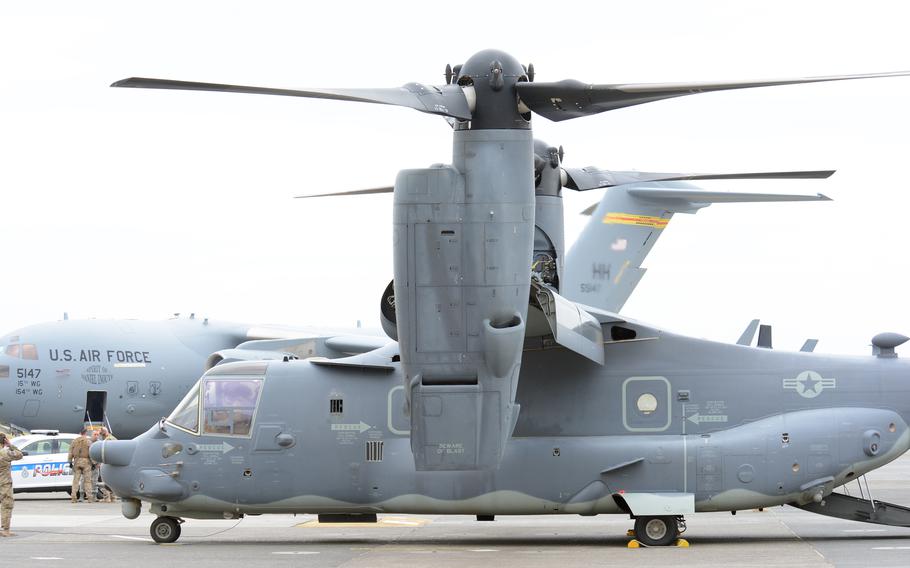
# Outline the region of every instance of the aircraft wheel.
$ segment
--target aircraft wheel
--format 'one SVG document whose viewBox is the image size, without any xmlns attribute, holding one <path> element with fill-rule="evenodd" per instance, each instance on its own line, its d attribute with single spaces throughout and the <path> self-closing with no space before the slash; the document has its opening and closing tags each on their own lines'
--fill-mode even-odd
<svg viewBox="0 0 910 568">
<path fill-rule="evenodd" d="M 171 517 L 159 516 L 152 523 L 150 529 L 150 533 L 153 539 L 157 543 L 171 543 L 176 541 L 179 537 L 181 533 L 181 528 L 179 522 L 175 519 Z"/>
<path fill-rule="evenodd" d="M 673 516 L 646 516 L 642 517 L 637 517 L 635 521 L 634 532 L 638 541 L 647 546 L 665 546 L 674 542 L 679 537 L 679 529 L 677 517 Z"/>
</svg>

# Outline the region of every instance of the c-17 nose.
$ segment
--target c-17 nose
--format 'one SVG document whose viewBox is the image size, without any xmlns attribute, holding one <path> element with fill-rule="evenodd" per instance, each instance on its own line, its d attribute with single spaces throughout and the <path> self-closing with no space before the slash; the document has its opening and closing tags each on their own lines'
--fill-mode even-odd
<svg viewBox="0 0 910 568">
<path fill-rule="evenodd" d="M 126 466 L 130 464 L 136 448 L 136 442 L 133 440 L 112 440 L 110 441 L 99 441 L 92 444 L 90 448 L 90 456 L 93 461 L 109 465 L 120 466 Z"/>
</svg>

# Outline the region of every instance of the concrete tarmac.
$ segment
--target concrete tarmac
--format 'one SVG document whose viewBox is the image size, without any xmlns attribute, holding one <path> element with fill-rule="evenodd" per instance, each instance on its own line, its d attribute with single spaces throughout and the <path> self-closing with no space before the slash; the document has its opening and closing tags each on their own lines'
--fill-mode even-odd
<svg viewBox="0 0 910 568">
<path fill-rule="evenodd" d="M 319 525 L 313 516 L 272 515 L 233 520 L 187 520 L 177 543 L 157 546 L 148 535 L 153 516 L 144 512 L 136 521 L 121 517 L 119 504 L 71 504 L 66 493 L 17 494 L 13 518 L 14 537 L 0 540 L 0 566 L 76 565 L 148 567 L 265 566 L 370 567 L 431 566 L 436 567 L 490 565 L 503 567 L 648 566 L 910 566 L 910 530 L 829 518 L 788 507 L 730 513 L 703 513 L 687 516 L 689 548 L 628 549 L 626 531 L 633 523 L 622 515 L 497 517 L 494 522 L 479 522 L 468 516 L 381 515 L 378 525 Z M 869 484 L 874 498 L 910 506 L 910 454 L 869 475 Z M 857 483 L 847 487 L 856 496 Z"/>
</svg>

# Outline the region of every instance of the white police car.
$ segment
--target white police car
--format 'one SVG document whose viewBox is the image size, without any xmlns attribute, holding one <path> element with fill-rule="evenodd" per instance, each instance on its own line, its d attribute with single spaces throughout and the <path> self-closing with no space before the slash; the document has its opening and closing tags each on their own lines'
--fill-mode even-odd
<svg viewBox="0 0 910 568">
<path fill-rule="evenodd" d="M 11 473 L 15 492 L 70 491 L 73 479 L 72 471 L 68 462 L 68 454 L 72 441 L 79 435 L 75 434 L 60 433 L 55 430 L 35 430 L 29 435 L 12 438 L 11 442 L 25 454 L 23 459 L 11 462 Z"/>
</svg>

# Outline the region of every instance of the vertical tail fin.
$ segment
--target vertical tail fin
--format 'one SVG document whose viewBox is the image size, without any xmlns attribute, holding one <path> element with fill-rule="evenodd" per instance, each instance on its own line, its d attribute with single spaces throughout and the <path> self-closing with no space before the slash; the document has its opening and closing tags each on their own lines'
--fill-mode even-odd
<svg viewBox="0 0 910 568">
<path fill-rule="evenodd" d="M 646 271 L 641 265 L 675 213 L 693 213 L 713 203 L 789 201 L 824 201 L 830 199 L 823 195 L 745 193 L 705 191 L 686 183 L 676 182 L 664 182 L 611 187 L 606 191 L 599 205 L 582 213 L 593 215 L 576 242 L 566 255 L 565 275 L 559 292 L 564 296 L 579 303 L 617 313 L 629 298 Z"/>
</svg>

